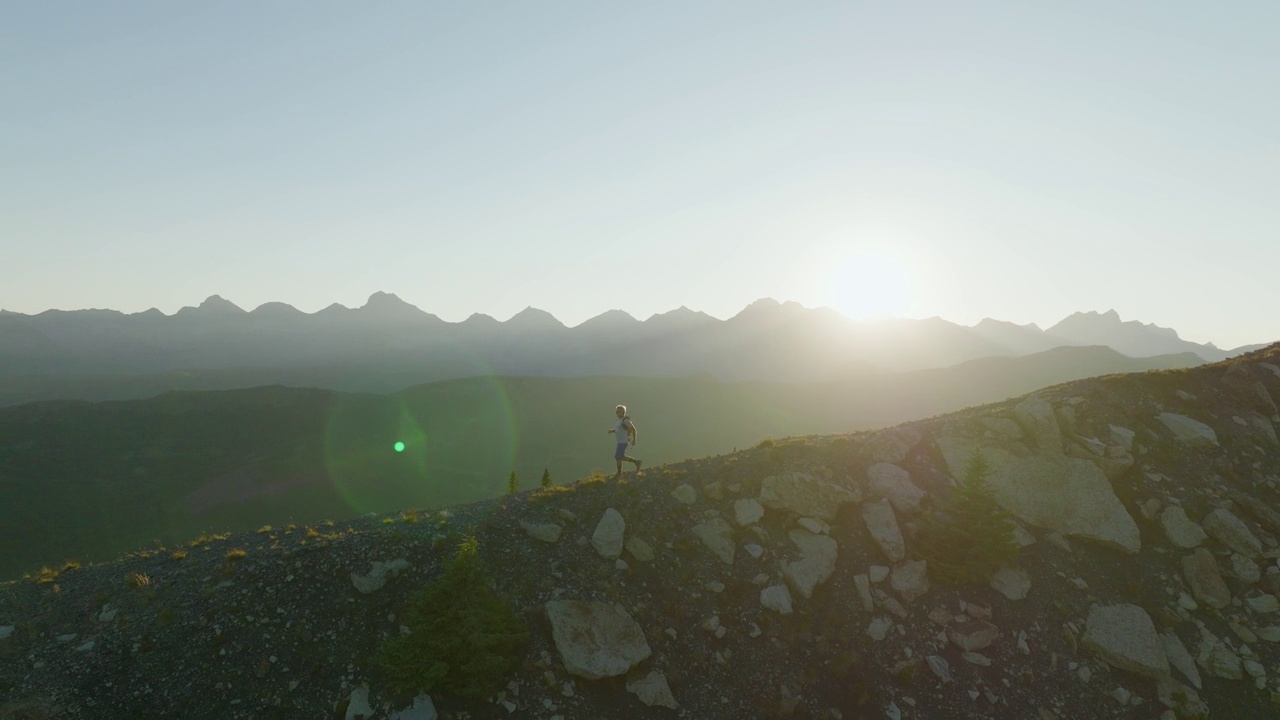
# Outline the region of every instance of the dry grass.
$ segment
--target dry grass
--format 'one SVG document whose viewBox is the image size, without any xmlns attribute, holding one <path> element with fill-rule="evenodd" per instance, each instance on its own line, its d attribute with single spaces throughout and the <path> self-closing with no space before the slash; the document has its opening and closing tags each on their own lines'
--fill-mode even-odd
<svg viewBox="0 0 1280 720">
<path fill-rule="evenodd" d="M 131 587 L 140 588 L 145 588 L 150 586 L 152 582 L 150 576 L 145 573 L 135 571 L 126 575 L 126 581 Z"/>
<path fill-rule="evenodd" d="M 225 557 L 228 561 L 233 562 L 238 561 L 247 556 L 247 551 L 242 548 L 234 548 L 226 553 Z"/>
<path fill-rule="evenodd" d="M 170 553 L 170 559 L 175 560 L 182 560 L 186 558 L 188 554 L 188 550 L 185 548 L 179 548 Z"/>
</svg>

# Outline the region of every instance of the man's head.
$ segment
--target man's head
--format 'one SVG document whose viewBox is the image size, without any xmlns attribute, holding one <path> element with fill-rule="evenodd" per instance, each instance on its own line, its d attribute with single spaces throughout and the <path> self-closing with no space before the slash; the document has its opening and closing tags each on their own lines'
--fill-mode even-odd
<svg viewBox="0 0 1280 720">
<path fill-rule="evenodd" d="M 625 406 L 620 404 L 616 406 L 615 410 L 615 414 L 620 418 L 625 417 L 627 410 Z"/>
</svg>

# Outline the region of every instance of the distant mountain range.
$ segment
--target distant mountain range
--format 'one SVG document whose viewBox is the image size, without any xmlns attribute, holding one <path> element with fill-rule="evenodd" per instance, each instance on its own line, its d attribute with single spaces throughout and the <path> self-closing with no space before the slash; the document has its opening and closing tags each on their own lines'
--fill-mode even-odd
<svg viewBox="0 0 1280 720">
<path fill-rule="evenodd" d="M 1115 311 L 1075 313 L 1048 329 L 987 319 L 970 328 L 936 318 L 855 322 L 828 308 L 808 309 L 796 303 L 761 299 L 725 321 L 683 307 L 642 321 L 614 309 L 570 329 L 546 311 L 530 307 L 504 322 L 479 313 L 459 323 L 448 322 L 381 291 L 356 310 L 335 304 L 311 314 L 274 301 L 247 312 L 217 295 L 169 316 L 155 309 L 129 315 L 113 310 L 48 311 L 31 316 L 0 310 L 0 405 L 54 398 L 105 399 L 133 387 L 138 398 L 168 389 L 241 387 L 269 382 L 336 389 L 387 392 L 425 382 L 476 375 L 677 377 L 705 373 L 724 381 L 814 382 L 847 378 L 871 372 L 897 372 L 945 367 L 981 357 L 1017 357 L 1062 346 L 1106 346 L 1134 358 L 1190 353 L 1205 361 L 1218 361 L 1262 346 L 1254 345 L 1227 350 L 1183 340 L 1171 329 L 1120 319 Z"/>
</svg>

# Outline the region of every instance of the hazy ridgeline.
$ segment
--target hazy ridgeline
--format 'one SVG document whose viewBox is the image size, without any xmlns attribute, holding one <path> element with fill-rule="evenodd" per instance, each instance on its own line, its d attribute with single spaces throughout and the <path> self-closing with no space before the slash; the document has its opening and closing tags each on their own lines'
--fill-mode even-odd
<svg viewBox="0 0 1280 720">
<path fill-rule="evenodd" d="M 1199 364 L 1193 355 L 1132 360 L 1106 348 L 1062 348 L 1022 358 L 985 358 L 947 369 L 867 376 L 857 381 L 819 384 L 722 383 L 703 375 L 679 379 L 604 377 L 567 378 L 481 377 L 432 383 L 384 396 L 276 386 L 213 392 L 175 392 L 144 400 L 102 402 L 56 401 L 0 409 L 0 579 L 71 559 L 104 560 L 153 542 L 177 543 L 205 531 L 234 530 L 466 502 L 502 494 L 513 469 L 526 489 L 535 485 L 546 468 L 558 482 L 578 479 L 595 470 L 612 472 L 612 438 L 607 435 L 614 403 L 628 403 L 641 432 L 636 452 L 648 465 L 732 451 L 770 437 L 850 431 L 893 424 L 1022 394 L 1047 385 L 1102 374 Z"/>
</svg>

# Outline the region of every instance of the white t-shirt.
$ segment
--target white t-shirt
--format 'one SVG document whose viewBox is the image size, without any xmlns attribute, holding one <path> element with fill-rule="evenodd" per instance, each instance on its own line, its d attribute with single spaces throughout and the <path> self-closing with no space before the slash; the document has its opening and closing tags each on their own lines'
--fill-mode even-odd
<svg viewBox="0 0 1280 720">
<path fill-rule="evenodd" d="M 628 429 L 634 427 L 628 415 L 616 421 L 615 427 L 616 443 L 620 444 L 629 442 Z"/>
</svg>

